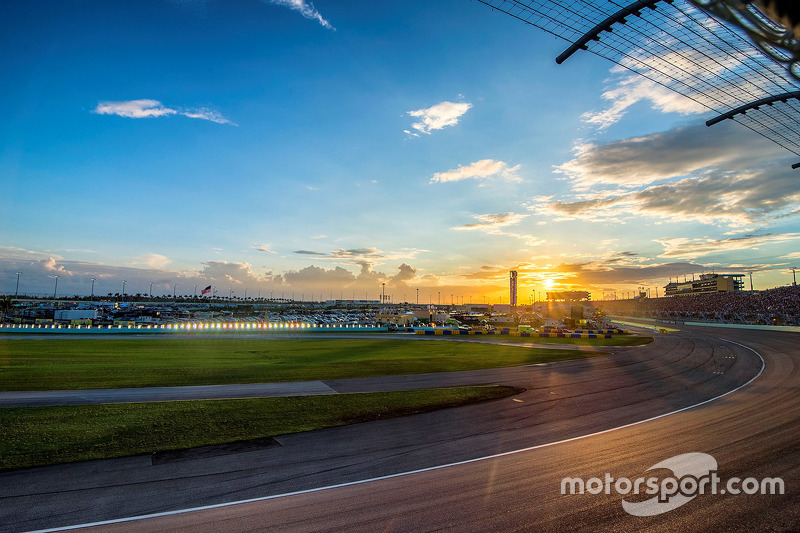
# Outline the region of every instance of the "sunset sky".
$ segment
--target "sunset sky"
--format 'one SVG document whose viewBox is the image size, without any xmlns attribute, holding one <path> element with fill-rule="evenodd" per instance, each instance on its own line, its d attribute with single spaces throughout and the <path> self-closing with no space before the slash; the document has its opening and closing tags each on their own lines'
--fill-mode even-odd
<svg viewBox="0 0 800 533">
<path fill-rule="evenodd" d="M 800 265 L 800 172 L 790 168 L 796 157 L 731 121 L 707 129 L 709 114 L 690 101 L 621 71 L 603 59 L 581 52 L 559 67 L 554 60 L 568 43 L 471 0 L 316 0 L 144 0 L 133 2 L 33 0 L 0 4 L 0 102 L 5 113 L 0 135 L 0 293 L 15 293 L 18 271 L 21 294 L 53 294 L 57 275 L 59 295 L 88 294 L 95 277 L 95 294 L 125 292 L 165 294 L 190 294 L 212 284 L 221 295 L 321 298 L 377 298 L 383 283 L 394 301 L 436 301 L 438 296 L 508 303 L 508 270 L 520 271 L 520 301 L 528 301 L 532 291 L 566 288 L 590 290 L 594 299 L 644 286 L 662 294 L 668 279 L 705 272 L 742 273 L 752 270 L 756 290 L 792 284 L 791 266 Z"/>
</svg>

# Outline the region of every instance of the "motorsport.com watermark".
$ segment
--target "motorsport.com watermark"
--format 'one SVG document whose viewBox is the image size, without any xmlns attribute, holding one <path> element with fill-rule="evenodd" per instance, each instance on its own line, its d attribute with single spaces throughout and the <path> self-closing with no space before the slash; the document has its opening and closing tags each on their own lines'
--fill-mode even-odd
<svg viewBox="0 0 800 533">
<path fill-rule="evenodd" d="M 623 509 L 628 513 L 635 516 L 653 516 L 673 510 L 689 502 L 699 495 L 710 494 L 743 494 L 747 495 L 760 494 L 784 494 L 785 488 L 783 478 L 764 478 L 760 481 L 752 477 L 744 478 L 732 477 L 724 482 L 717 474 L 717 461 L 711 455 L 696 452 L 674 456 L 652 466 L 646 470 L 667 469 L 672 471 L 673 475 L 665 477 L 639 477 L 633 480 L 624 477 L 616 478 L 605 472 L 604 478 L 594 477 L 585 480 L 581 478 L 564 478 L 561 482 L 561 495 L 586 494 L 615 494 L 637 496 L 642 494 L 654 496 L 648 500 L 632 502 L 622 500 Z"/>
</svg>

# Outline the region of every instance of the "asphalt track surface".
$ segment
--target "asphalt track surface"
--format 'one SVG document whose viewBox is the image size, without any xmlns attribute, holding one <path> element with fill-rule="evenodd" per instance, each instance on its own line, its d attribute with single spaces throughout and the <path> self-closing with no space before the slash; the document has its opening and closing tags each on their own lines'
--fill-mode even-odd
<svg viewBox="0 0 800 533">
<path fill-rule="evenodd" d="M 691 327 L 669 335 L 656 335 L 656 342 L 642 347 L 614 348 L 614 355 L 552 364 L 469 373 L 477 382 L 523 386 L 527 391 L 512 398 L 425 414 L 279 437 L 252 449 L 213 449 L 169 457 L 141 456 L 11 472 L 0 475 L 0 531 L 19 531 L 101 522 L 95 529 L 109 531 L 427 531 L 443 529 L 461 531 L 793 531 L 800 530 L 800 347 L 798 334 Z M 704 494 L 677 509 L 652 517 L 633 517 L 621 508 L 621 494 L 560 495 L 563 477 L 639 477 L 659 461 L 688 452 L 705 452 L 718 460 L 720 478 L 781 477 L 785 483 L 785 495 Z M 159 513 L 165 515 L 115 523 L 104 521 Z M 444 384 L 455 375 L 441 374 Z"/>
</svg>

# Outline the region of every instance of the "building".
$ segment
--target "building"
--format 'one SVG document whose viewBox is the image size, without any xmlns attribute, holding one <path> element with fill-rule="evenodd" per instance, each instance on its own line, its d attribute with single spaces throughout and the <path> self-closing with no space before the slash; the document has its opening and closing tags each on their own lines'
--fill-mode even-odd
<svg viewBox="0 0 800 533">
<path fill-rule="evenodd" d="M 664 287 L 665 291 L 665 296 L 677 296 L 693 294 L 729 293 L 742 291 L 744 287 L 743 274 L 701 274 L 699 280 L 690 280 L 682 282 L 671 282 Z"/>
<path fill-rule="evenodd" d="M 400 327 L 406 327 L 413 326 L 416 317 L 414 313 L 378 313 L 375 317 L 380 324 L 392 323 Z"/>
</svg>

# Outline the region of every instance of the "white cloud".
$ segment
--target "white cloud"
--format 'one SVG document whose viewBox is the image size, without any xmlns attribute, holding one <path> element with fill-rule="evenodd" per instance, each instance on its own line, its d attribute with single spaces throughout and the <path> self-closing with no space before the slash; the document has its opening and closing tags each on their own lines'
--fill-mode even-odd
<svg viewBox="0 0 800 533">
<path fill-rule="evenodd" d="M 172 261 L 165 256 L 160 254 L 150 253 L 145 255 L 134 258 L 131 264 L 134 265 L 143 265 L 155 269 L 161 270 Z"/>
<path fill-rule="evenodd" d="M 148 99 L 139 99 L 141 100 L 119 101 L 100 101 L 94 111 L 95 114 L 110 115 L 115 115 L 128 118 L 142 118 L 166 116 L 176 114 L 176 110 L 164 107 L 159 101 Z"/>
<path fill-rule="evenodd" d="M 207 108 L 187 109 L 174 109 L 166 107 L 159 101 L 150 99 L 141 99 L 126 101 L 100 101 L 92 113 L 103 115 L 114 115 L 129 118 L 148 118 L 168 116 L 177 114 L 191 118 L 200 119 L 222 124 L 236 125 L 216 111 Z"/>
<path fill-rule="evenodd" d="M 716 253 L 748 249 L 755 249 L 759 246 L 785 242 L 800 239 L 800 233 L 787 233 L 781 234 L 744 235 L 746 236 L 725 239 L 699 238 L 695 239 L 679 238 L 656 239 L 664 248 L 664 252 L 658 257 L 670 257 L 693 258 Z"/>
<path fill-rule="evenodd" d="M 317 21 L 321 26 L 335 31 L 335 28 L 325 19 L 321 15 L 314 6 L 313 4 L 304 0 L 269 0 L 270 3 L 286 7 L 290 9 L 298 12 L 307 19 Z"/>
<path fill-rule="evenodd" d="M 719 83 L 725 77 L 727 82 L 731 81 L 730 73 L 735 72 L 756 51 L 733 51 L 726 56 L 727 60 L 708 61 L 703 51 L 687 49 L 680 45 L 681 50 L 662 54 L 653 54 L 643 50 L 633 50 L 623 59 L 621 64 L 612 68 L 612 86 L 602 96 L 611 102 L 610 107 L 603 111 L 584 114 L 584 120 L 602 130 L 619 121 L 631 106 L 639 102 L 650 102 L 652 108 L 665 113 L 671 112 L 686 115 L 706 112 L 709 108 L 651 80 L 658 79 L 677 85 L 684 83 L 692 87 L 702 84 L 706 102 L 723 102 L 729 105 L 735 100 L 729 83 Z M 765 83 L 768 77 L 764 77 L 763 81 L 748 75 L 739 76 L 743 83 L 759 85 Z M 670 72 L 670 78 L 666 79 L 660 72 Z M 656 39 L 669 38 L 665 35 L 651 37 Z"/>
<path fill-rule="evenodd" d="M 46 259 L 40 262 L 45 270 L 51 272 L 60 276 L 66 275 L 67 276 L 72 276 L 73 274 L 71 271 L 67 270 L 63 264 L 58 264 L 54 257 L 51 256 Z"/>
<path fill-rule="evenodd" d="M 219 112 L 206 108 L 200 108 L 192 110 L 187 110 L 178 113 L 189 118 L 194 118 L 211 121 L 220 124 L 226 124 L 237 125 L 223 116 Z"/>
<path fill-rule="evenodd" d="M 582 115 L 582 119 L 587 123 L 597 126 L 598 130 L 603 130 L 619 121 L 632 105 L 642 101 L 649 101 L 653 109 L 666 113 L 672 112 L 684 115 L 702 113 L 708 111 L 705 107 L 690 99 L 648 79 L 637 75 L 628 75 L 617 79 L 614 87 L 604 92 L 602 97 L 612 103 L 609 108 L 599 112 L 587 112 Z"/>
<path fill-rule="evenodd" d="M 521 181 L 521 179 L 516 173 L 520 168 L 520 164 L 512 167 L 507 163 L 490 159 L 484 159 L 470 164 L 466 166 L 459 165 L 458 169 L 454 169 L 443 172 L 435 173 L 429 183 L 439 182 L 440 183 L 458 181 L 469 179 L 484 179 L 498 177 L 511 181 Z"/>
<path fill-rule="evenodd" d="M 457 103 L 444 101 L 429 108 L 412 111 L 407 112 L 411 116 L 422 120 L 412 124 L 412 128 L 422 133 L 430 134 L 432 130 L 438 130 L 448 126 L 452 126 L 457 124 L 460 117 L 466 113 L 473 105 L 469 103 Z M 406 129 L 405 132 L 412 135 L 417 135 Z"/>
<path fill-rule="evenodd" d="M 517 224 L 529 215 L 524 214 L 508 213 L 496 213 L 492 214 L 478 214 L 472 216 L 479 221 L 477 222 L 451 228 L 457 230 L 467 230 L 490 229 Z"/>
</svg>

